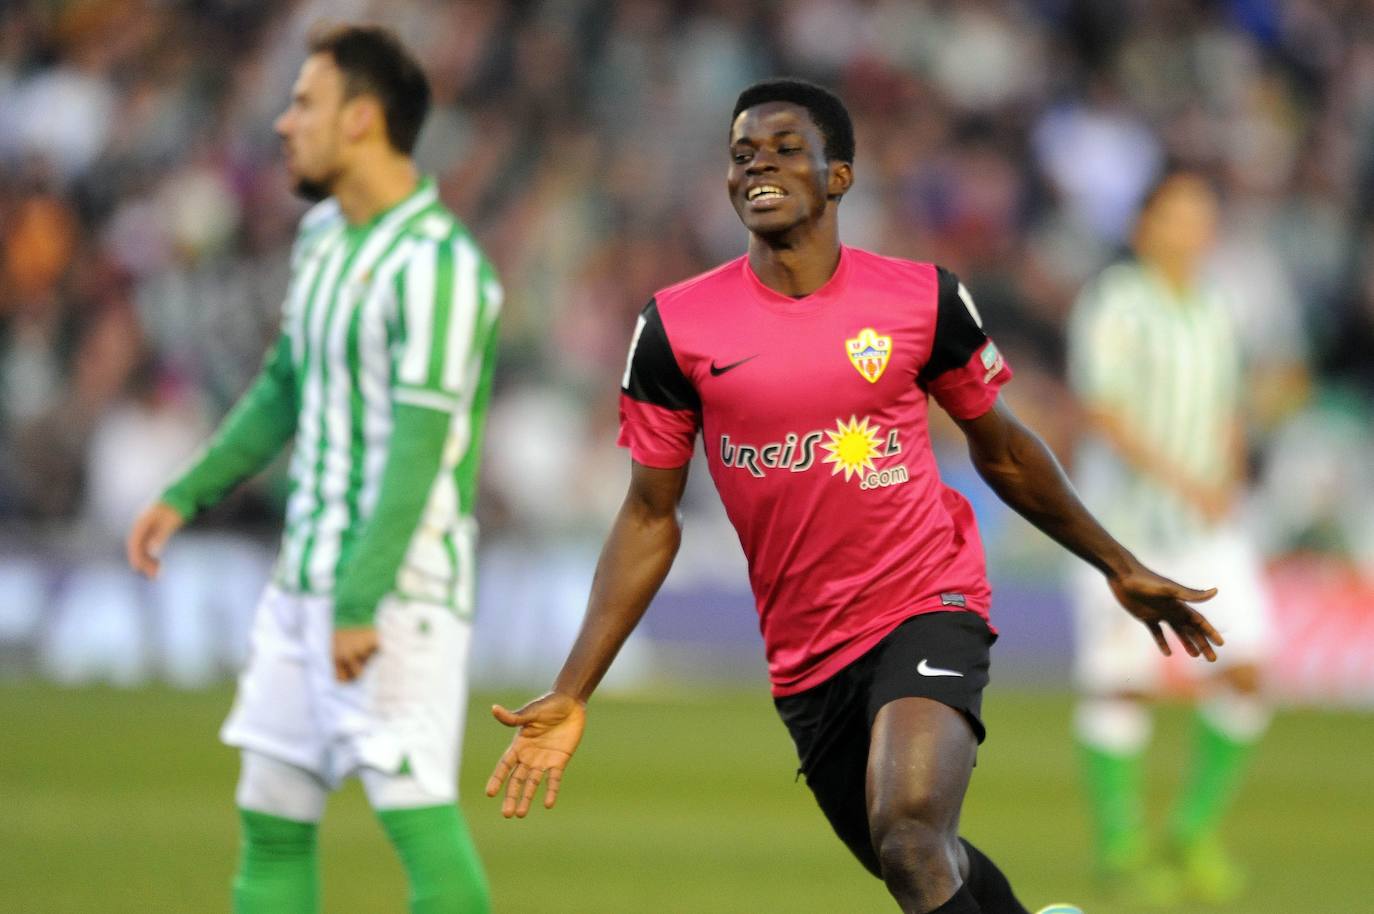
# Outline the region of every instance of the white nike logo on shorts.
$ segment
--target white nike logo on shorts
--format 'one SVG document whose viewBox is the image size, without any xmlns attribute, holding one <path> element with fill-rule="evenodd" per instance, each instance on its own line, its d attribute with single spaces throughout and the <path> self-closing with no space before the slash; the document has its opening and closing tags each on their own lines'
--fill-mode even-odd
<svg viewBox="0 0 1374 914">
<path fill-rule="evenodd" d="M 964 677 L 962 672 L 930 666 L 924 657 L 919 663 L 917 667 L 917 671 L 920 675 L 930 677 L 945 676 Z"/>
</svg>

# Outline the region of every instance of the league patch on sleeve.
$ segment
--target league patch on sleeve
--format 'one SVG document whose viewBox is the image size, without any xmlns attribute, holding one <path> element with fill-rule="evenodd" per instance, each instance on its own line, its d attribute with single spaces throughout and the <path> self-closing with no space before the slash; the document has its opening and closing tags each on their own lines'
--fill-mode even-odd
<svg viewBox="0 0 1374 914">
<path fill-rule="evenodd" d="M 988 383 L 1000 373 L 1005 366 L 1005 362 L 999 350 L 992 341 L 988 340 L 980 355 L 980 359 L 984 369 L 983 383 Z"/>
<path fill-rule="evenodd" d="M 1000 390 L 1013 376 L 1012 368 L 993 341 L 984 338 L 982 345 L 971 353 L 960 369 L 946 371 L 934 378 L 927 390 L 942 407 L 956 419 L 971 419 L 980 416 L 994 405 Z"/>
</svg>

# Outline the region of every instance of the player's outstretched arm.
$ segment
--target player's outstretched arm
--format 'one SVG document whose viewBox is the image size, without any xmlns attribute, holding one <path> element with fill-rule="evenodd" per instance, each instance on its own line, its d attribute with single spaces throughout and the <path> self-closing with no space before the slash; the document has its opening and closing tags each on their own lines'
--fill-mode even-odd
<svg viewBox="0 0 1374 914">
<path fill-rule="evenodd" d="M 633 463 L 629 490 L 604 545 L 597 567 L 582 628 L 551 692 L 513 712 L 498 705 L 491 710 L 499 722 L 519 729 L 486 784 L 486 795 L 493 798 L 506 784 L 502 815 L 525 817 L 540 784 L 546 783 L 544 807 L 553 808 L 564 771 L 581 738 L 585 721 L 585 705 L 667 575 L 680 543 L 679 504 L 687 479 L 687 466 L 664 470 Z"/>
<path fill-rule="evenodd" d="M 992 409 L 975 419 L 956 419 L 968 439 L 972 462 L 981 476 L 1000 498 L 1044 533 L 1103 572 L 1121 605 L 1149 628 L 1162 653 L 1171 653 L 1162 628 L 1170 627 L 1189 655 L 1217 659 L 1213 646 L 1223 645 L 1223 640 L 1206 618 L 1189 604 L 1210 599 L 1217 591 L 1191 589 L 1161 576 L 1145 567 L 1104 529 L 1081 503 L 1059 464 L 1042 440 L 1023 425 L 999 397 Z"/>
</svg>

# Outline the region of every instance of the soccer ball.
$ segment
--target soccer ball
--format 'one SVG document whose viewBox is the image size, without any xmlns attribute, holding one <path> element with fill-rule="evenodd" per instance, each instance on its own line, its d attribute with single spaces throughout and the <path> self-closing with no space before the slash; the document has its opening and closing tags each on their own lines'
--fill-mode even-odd
<svg viewBox="0 0 1374 914">
<path fill-rule="evenodd" d="M 1036 914 L 1084 914 L 1081 908 L 1070 904 L 1056 903 L 1040 909 Z"/>
</svg>

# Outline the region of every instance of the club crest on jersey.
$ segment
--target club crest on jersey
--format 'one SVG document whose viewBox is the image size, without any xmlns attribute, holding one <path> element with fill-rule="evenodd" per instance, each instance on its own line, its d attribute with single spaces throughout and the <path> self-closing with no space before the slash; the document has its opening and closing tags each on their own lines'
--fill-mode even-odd
<svg viewBox="0 0 1374 914">
<path fill-rule="evenodd" d="M 871 383 L 876 383 L 885 371 L 892 351 L 892 340 L 890 336 L 879 336 L 872 327 L 861 329 L 856 337 L 845 341 L 846 351 L 849 359 L 861 376 Z"/>
</svg>

